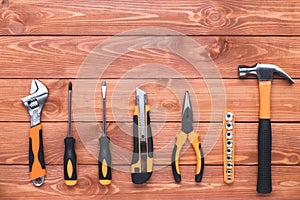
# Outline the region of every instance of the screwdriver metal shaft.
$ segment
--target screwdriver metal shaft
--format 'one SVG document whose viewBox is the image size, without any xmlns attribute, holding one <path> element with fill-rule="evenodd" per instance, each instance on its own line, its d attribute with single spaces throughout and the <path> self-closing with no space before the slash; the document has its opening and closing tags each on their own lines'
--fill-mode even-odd
<svg viewBox="0 0 300 200">
<path fill-rule="evenodd" d="M 106 137 L 106 83 L 104 80 L 102 83 L 102 111 L 103 127 L 103 131 L 102 136 L 105 137 Z"/>
<path fill-rule="evenodd" d="M 71 115 L 72 111 L 72 84 L 70 81 L 68 88 L 68 137 L 72 137 L 72 119 Z"/>
</svg>

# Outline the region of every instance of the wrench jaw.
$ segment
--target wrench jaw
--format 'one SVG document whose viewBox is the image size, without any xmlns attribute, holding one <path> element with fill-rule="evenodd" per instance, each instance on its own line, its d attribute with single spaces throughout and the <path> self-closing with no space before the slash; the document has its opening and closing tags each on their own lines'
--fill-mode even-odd
<svg viewBox="0 0 300 200">
<path fill-rule="evenodd" d="M 32 80 L 30 95 L 21 99 L 24 105 L 27 109 L 29 113 L 30 117 L 31 125 L 29 126 L 33 127 L 39 124 L 40 122 L 40 114 L 42 110 L 44 104 L 48 96 L 48 91 L 45 85 L 38 80 Z"/>
</svg>

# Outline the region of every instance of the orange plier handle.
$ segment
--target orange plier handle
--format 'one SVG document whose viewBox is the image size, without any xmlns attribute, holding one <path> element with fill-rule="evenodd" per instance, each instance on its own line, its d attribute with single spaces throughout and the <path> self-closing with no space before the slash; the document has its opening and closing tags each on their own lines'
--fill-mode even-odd
<svg viewBox="0 0 300 200">
<path fill-rule="evenodd" d="M 187 134 L 182 131 L 176 135 L 176 142 L 173 150 L 172 157 L 172 170 L 174 178 L 176 182 L 181 182 L 181 175 L 179 167 L 179 163 L 180 153 L 187 139 L 189 140 L 189 141 L 192 145 L 196 154 L 196 163 L 197 161 L 195 180 L 197 182 L 201 182 L 203 174 L 204 168 L 204 156 L 203 151 L 201 147 L 201 143 L 199 141 L 199 134 L 193 131 Z"/>
</svg>

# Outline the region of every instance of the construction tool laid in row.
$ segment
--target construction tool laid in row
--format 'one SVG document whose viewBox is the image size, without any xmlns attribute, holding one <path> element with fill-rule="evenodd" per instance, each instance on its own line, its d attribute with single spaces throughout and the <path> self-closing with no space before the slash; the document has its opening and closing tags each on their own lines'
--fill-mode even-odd
<svg viewBox="0 0 300 200">
<path fill-rule="evenodd" d="M 133 127 L 133 137 L 134 147 L 133 152 L 132 163 L 131 168 L 132 182 L 136 184 L 142 184 L 148 181 L 152 175 L 153 161 L 153 142 L 151 129 L 150 122 L 150 107 L 147 103 L 147 94 L 142 90 L 136 87 L 136 104 L 134 108 Z"/>
<path fill-rule="evenodd" d="M 259 119 L 258 142 L 258 168 L 257 191 L 259 193 L 268 193 L 272 192 L 271 167 L 271 153 L 272 139 L 270 115 L 271 86 L 271 82 L 273 78 L 273 74 L 276 73 L 283 77 L 289 81 L 292 85 L 294 82 L 289 75 L 285 73 L 282 69 L 275 65 L 269 64 L 256 64 L 250 67 L 244 65 L 240 65 L 238 69 L 240 77 L 244 77 L 249 74 L 252 74 L 257 76 L 259 82 L 260 102 L 260 115 Z"/>
<path fill-rule="evenodd" d="M 234 182 L 234 176 L 235 172 L 234 171 L 235 151 L 235 137 L 234 139 L 235 131 L 235 122 L 234 115 L 232 111 L 228 111 L 224 113 L 223 122 L 223 148 L 224 168 L 224 181 L 228 184 L 230 184 Z"/>
<path fill-rule="evenodd" d="M 282 69 L 275 65 L 269 64 L 256 64 L 250 67 L 241 64 L 238 69 L 240 78 L 250 74 L 256 75 L 259 81 L 260 106 L 258 140 L 258 168 L 257 193 L 270 193 L 272 190 L 271 167 L 271 152 L 272 140 L 270 115 L 271 83 L 274 73 L 277 73 L 293 84 L 294 82 Z M 132 182 L 136 184 L 143 184 L 149 180 L 152 174 L 153 168 L 153 142 L 150 121 L 150 107 L 147 103 L 147 96 L 146 92 L 136 87 L 136 105 L 134 106 L 133 129 L 133 152 L 131 170 Z M 29 163 L 30 179 L 35 186 L 41 186 L 44 182 L 46 173 L 43 148 L 42 127 L 40 120 L 41 112 L 44 104 L 48 96 L 48 90 L 44 84 L 38 80 L 34 79 L 31 84 L 30 95 L 21 99 L 29 113 L 30 117 L 29 158 Z M 181 175 L 179 167 L 180 153 L 187 139 L 192 145 L 196 154 L 196 169 L 195 182 L 201 182 L 204 169 L 204 156 L 199 139 L 200 135 L 193 130 L 193 115 L 189 92 L 186 90 L 183 103 L 181 128 L 180 132 L 176 134 L 176 142 L 172 154 L 172 170 L 174 178 L 176 182 L 181 182 Z M 100 147 L 98 161 L 99 182 L 103 185 L 109 185 L 112 179 L 111 164 L 110 140 L 106 132 L 106 82 L 102 82 L 102 100 L 103 122 L 103 131 L 102 135 L 99 139 Z M 68 109 L 68 135 L 65 139 L 64 170 L 64 180 L 67 185 L 75 185 L 77 181 L 77 160 L 75 150 L 75 140 L 72 136 L 71 116 L 72 108 L 72 84 L 69 83 L 68 91 L 69 93 L 68 100 L 69 104 Z M 234 180 L 234 155 L 235 151 L 234 130 L 234 116 L 232 112 L 226 112 L 223 123 L 224 163 L 224 181 L 231 184 Z"/>
<path fill-rule="evenodd" d="M 103 125 L 103 129 L 102 136 L 99 138 L 100 148 L 98 160 L 98 167 L 99 183 L 102 185 L 108 185 L 110 184 L 112 179 L 111 164 L 111 160 L 110 143 L 110 139 L 107 135 L 106 130 L 106 81 L 102 82 L 102 113 Z"/>
<path fill-rule="evenodd" d="M 75 151 L 75 140 L 72 136 L 72 83 L 70 82 L 68 86 L 68 134 L 66 138 L 64 140 L 65 145 L 64 160 L 64 178 L 65 184 L 71 186 L 76 184 L 77 182 L 77 159 Z"/>
<path fill-rule="evenodd" d="M 190 100 L 189 92 L 187 91 L 186 90 L 182 111 L 182 115 L 181 130 L 176 136 L 176 142 L 173 150 L 172 157 L 172 170 L 174 178 L 176 182 L 181 182 L 181 176 L 179 166 L 179 162 L 180 154 L 181 150 L 187 139 L 189 140 L 189 141 L 192 145 L 196 153 L 196 158 L 197 162 L 195 180 L 197 182 L 201 182 L 203 174 L 204 168 L 204 157 L 200 142 L 199 141 L 199 133 L 196 133 L 193 129 L 193 115 L 192 108 Z"/>
<path fill-rule="evenodd" d="M 40 186 L 44 183 L 44 179 L 46 175 L 43 146 L 42 127 L 40 120 L 40 117 L 43 106 L 48 96 L 48 90 L 44 84 L 38 80 L 34 79 L 36 80 L 32 80 L 30 91 L 30 95 L 26 97 L 22 98 L 22 101 L 29 113 L 30 117 L 30 126 L 29 149 L 29 163 L 30 179 L 35 186 Z"/>
</svg>

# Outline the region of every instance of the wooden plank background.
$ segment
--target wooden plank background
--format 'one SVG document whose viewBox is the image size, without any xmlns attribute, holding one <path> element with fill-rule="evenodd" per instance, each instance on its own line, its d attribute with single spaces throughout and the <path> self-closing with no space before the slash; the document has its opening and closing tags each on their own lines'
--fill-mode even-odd
<svg viewBox="0 0 300 200">
<path fill-rule="evenodd" d="M 244 80 L 238 79 L 237 68 L 238 64 L 271 63 L 278 65 L 296 81 L 293 87 L 276 75 L 273 82 L 271 106 L 273 141 L 272 160 L 273 192 L 262 197 L 266 199 L 300 199 L 300 136 L 297 132 L 300 128 L 299 68 L 300 62 L 300 2 L 295 0 L 283 1 L 272 0 L 266 1 L 242 1 L 237 0 L 213 1 L 149 1 L 145 0 L 137 2 L 128 0 L 116 1 L 95 1 L 89 0 L 67 1 L 1 0 L 0 9 L 0 165 L 0 199 L 42 199 L 89 198 L 126 199 L 220 199 L 259 199 L 263 196 L 256 193 L 257 165 L 257 135 L 259 106 L 258 83 L 254 77 Z M 158 50 L 130 52 L 117 59 L 100 78 L 92 73 L 86 76 L 86 80 L 106 79 L 108 83 L 108 134 L 114 144 L 126 151 L 122 157 L 116 149 L 112 150 L 113 160 L 113 180 L 111 185 L 106 187 L 99 185 L 98 180 L 96 155 L 98 150 L 97 140 L 93 140 L 88 149 L 74 125 L 84 127 L 86 133 L 99 131 L 97 121 L 91 121 L 92 114 L 83 115 L 73 122 L 73 134 L 77 141 L 76 148 L 78 159 L 78 184 L 74 187 L 65 186 L 63 180 L 63 140 L 67 132 L 67 85 L 69 81 L 76 81 L 78 71 L 82 63 L 92 50 L 103 41 L 118 33 L 136 28 L 151 27 L 155 26 L 172 29 L 187 35 L 203 46 L 215 63 L 220 73 L 225 90 L 227 107 L 233 109 L 236 115 L 236 177 L 234 185 L 226 185 L 223 180 L 222 157 L 222 143 L 220 137 L 212 150 L 205 156 L 205 169 L 202 184 L 194 183 L 195 158 L 193 150 L 189 147 L 181 159 L 183 179 L 181 184 L 175 184 L 171 172 L 170 161 L 172 148 L 175 141 L 175 135 L 179 129 L 182 99 L 178 100 L 166 89 L 154 85 L 146 86 L 150 105 L 159 104 L 166 112 L 167 123 L 163 123 L 160 115 L 152 114 L 152 126 L 154 130 L 161 130 L 154 136 L 155 162 L 155 170 L 149 182 L 142 186 L 132 185 L 129 170 L 132 147 L 132 137 L 124 133 L 119 126 L 131 128 L 130 117 L 112 112 L 113 108 L 111 96 L 119 80 L 128 70 L 145 63 L 156 62 L 173 68 L 184 75 L 180 79 L 174 75 L 164 79 L 150 78 L 158 82 L 167 82 L 172 85 L 185 78 L 194 90 L 197 100 L 193 99 L 191 103 L 201 105 L 201 110 L 194 110 L 194 114 L 199 117 L 199 121 L 194 124 L 204 141 L 209 125 L 221 126 L 221 118 L 214 122 L 209 121 L 212 114 L 210 96 L 203 80 L 186 61 L 176 55 Z M 47 173 L 44 185 L 38 189 L 29 182 L 28 163 L 29 115 L 19 99 L 29 94 L 30 83 L 32 78 L 39 78 L 48 87 L 50 94 L 42 113 L 45 158 Z M 89 97 L 90 101 L 97 101 L 95 109 L 97 117 L 101 120 L 100 85 L 95 90 L 96 97 Z M 129 85 L 134 77 L 127 77 L 123 83 Z M 132 107 L 134 100 L 133 95 L 127 106 Z M 149 77 L 145 77 L 138 80 L 148 82 Z M 128 89 L 127 94 L 135 92 Z M 116 122 L 115 117 L 122 120 Z"/>
</svg>

